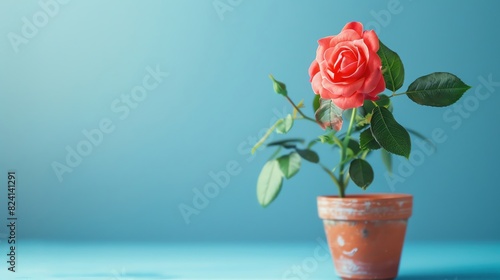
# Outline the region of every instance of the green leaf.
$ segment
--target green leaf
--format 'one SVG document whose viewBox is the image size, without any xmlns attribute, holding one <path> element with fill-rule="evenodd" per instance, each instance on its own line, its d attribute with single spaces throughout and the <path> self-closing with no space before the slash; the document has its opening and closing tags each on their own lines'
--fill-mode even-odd
<svg viewBox="0 0 500 280">
<path fill-rule="evenodd" d="M 360 148 L 364 150 L 368 149 L 373 150 L 379 149 L 381 148 L 380 144 L 376 141 L 370 129 L 367 129 L 360 133 Z"/>
<path fill-rule="evenodd" d="M 383 76 L 386 84 L 386 88 L 394 92 L 400 88 L 401 88 L 404 82 L 404 67 L 402 62 L 398 54 L 390 49 L 386 46 L 379 40 L 379 49 L 377 53 L 382 61 L 382 66 Z"/>
<path fill-rule="evenodd" d="M 297 153 L 304 159 L 310 162 L 314 163 L 318 163 L 319 161 L 319 157 L 317 153 L 312 150 L 306 149 L 296 149 Z"/>
<path fill-rule="evenodd" d="M 443 107 L 448 106 L 458 101 L 467 90 L 471 88 L 456 76 L 450 73 L 441 72 L 437 72 L 419 78 L 410 84 L 406 93 L 409 98 L 416 103 L 422 105 L 438 107 Z"/>
<path fill-rule="evenodd" d="M 332 100 L 328 99 L 320 99 L 320 107 L 316 110 L 315 115 L 317 121 L 323 129 L 330 128 L 337 131 L 341 128 L 343 121 L 342 116 L 343 110 L 338 107 L 334 104 Z"/>
<path fill-rule="evenodd" d="M 378 100 L 374 102 L 374 101 L 369 100 L 365 100 L 363 106 L 362 105 L 363 116 L 366 116 L 372 113 L 374 108 L 377 106 L 382 107 L 388 108 L 388 110 L 391 106 L 391 102 L 390 98 L 386 95 L 384 94 L 380 94 Z"/>
<path fill-rule="evenodd" d="M 278 160 L 270 160 L 264 165 L 258 178 L 257 185 L 257 197 L 260 204 L 264 207 L 268 206 L 278 195 L 282 187 L 283 177 Z"/>
<path fill-rule="evenodd" d="M 294 144 L 284 144 L 280 146 L 284 147 L 282 148 L 289 149 L 296 149 L 296 145 Z"/>
<path fill-rule="evenodd" d="M 292 139 L 287 139 L 276 141 L 270 142 L 268 145 L 267 143 L 268 148 L 270 146 L 284 146 L 289 145 L 293 143 L 304 143 L 305 141 L 304 139 L 298 138 L 290 138 Z"/>
<path fill-rule="evenodd" d="M 391 175 L 392 173 L 392 154 L 385 150 L 386 149 L 381 149 L 381 154 L 382 160 L 386 168 Z"/>
<path fill-rule="evenodd" d="M 373 182 L 374 177 L 374 173 L 372 168 L 370 164 L 366 161 L 362 159 L 354 159 L 351 163 L 349 169 L 349 174 L 351 178 L 356 185 L 360 187 L 364 190 Z"/>
<path fill-rule="evenodd" d="M 300 155 L 296 152 L 292 152 L 292 153 L 282 156 L 277 159 L 281 170 L 286 179 L 290 179 L 292 177 L 300 170 L 301 164 L 301 159 Z"/>
<path fill-rule="evenodd" d="M 384 107 L 374 107 L 371 123 L 371 131 L 373 136 L 383 149 L 384 148 L 389 152 L 409 158 L 411 147 L 411 142 L 409 134 L 404 127 L 397 123 L 390 111 Z"/>
<path fill-rule="evenodd" d="M 350 137 L 347 147 L 352 151 L 352 155 L 355 155 L 359 153 L 361 149 L 360 148 L 360 144 L 355 140 L 351 138 Z M 344 139 L 341 139 L 342 143 L 344 142 Z"/>
<path fill-rule="evenodd" d="M 288 96 L 287 95 L 286 85 L 283 83 L 277 80 L 271 75 L 269 75 L 269 77 L 272 81 L 273 83 L 273 87 L 275 92 L 284 96 Z"/>
<path fill-rule="evenodd" d="M 313 100 L 313 111 L 315 112 L 319 109 L 320 105 L 320 95 L 315 95 L 314 99 Z"/>
<path fill-rule="evenodd" d="M 292 127 L 294 122 L 293 118 L 291 114 L 288 114 L 278 126 L 277 124 L 276 131 L 279 134 L 286 134 Z"/>
</svg>

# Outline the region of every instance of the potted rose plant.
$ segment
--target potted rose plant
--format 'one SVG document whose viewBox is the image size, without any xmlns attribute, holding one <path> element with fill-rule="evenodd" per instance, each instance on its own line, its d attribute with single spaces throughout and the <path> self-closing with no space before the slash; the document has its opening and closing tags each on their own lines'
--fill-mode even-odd
<svg viewBox="0 0 500 280">
<path fill-rule="evenodd" d="M 366 157 L 379 150 L 386 167 L 391 169 L 392 154 L 409 158 L 411 149 L 410 132 L 420 137 L 418 133 L 406 129 L 394 119 L 392 99 L 404 95 L 419 105 L 442 107 L 455 103 L 470 87 L 453 74 L 444 72 L 437 72 L 418 78 L 409 85 L 406 91 L 398 93 L 404 82 L 404 67 L 399 55 L 383 44 L 373 30 L 364 30 L 360 22 L 350 22 L 336 35 L 320 39 L 315 58 L 309 69 L 310 82 L 315 96 L 313 102 L 314 118 L 302 113 L 303 102 L 295 103 L 289 95 L 285 84 L 270 76 L 275 92 L 287 99 L 293 107 L 293 113 L 277 121 L 254 147 L 252 153 L 265 143 L 270 133 L 286 134 L 297 120 L 307 120 L 324 129 L 325 133 L 307 143 L 302 139 L 285 139 L 268 143 L 267 147 L 277 147 L 277 151 L 265 164 L 258 178 L 257 187 L 257 197 L 260 204 L 265 207 L 271 203 L 279 194 L 284 179 L 290 179 L 299 171 L 302 160 L 317 164 L 331 179 L 338 189 L 338 196 L 321 196 L 317 198 L 319 216 L 323 219 L 327 237 L 337 272 L 343 279 L 391 279 L 397 276 L 407 221 L 412 212 L 412 196 L 404 194 L 379 194 L 345 195 L 346 187 L 350 181 L 365 191 L 374 179 L 374 172 Z M 336 166 L 328 167 L 320 162 L 320 157 L 312 148 L 317 143 L 333 146 L 339 150 L 339 160 Z M 343 123 L 344 116 L 347 117 L 347 126 Z M 382 94 L 387 89 L 389 94 Z"/>
</svg>

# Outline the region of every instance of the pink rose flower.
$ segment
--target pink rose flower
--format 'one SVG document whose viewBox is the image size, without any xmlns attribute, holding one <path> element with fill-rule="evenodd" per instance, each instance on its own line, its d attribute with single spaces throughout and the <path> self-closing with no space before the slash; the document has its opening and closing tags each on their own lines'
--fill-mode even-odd
<svg viewBox="0 0 500 280">
<path fill-rule="evenodd" d="M 385 83 L 381 69 L 381 61 L 377 53 L 379 46 L 379 38 L 373 30 L 363 31 L 363 25 L 359 22 L 349 22 L 338 35 L 325 37 L 319 40 L 316 58 L 312 63 L 309 69 L 310 80 L 315 94 L 319 94 L 322 99 L 330 99 L 340 108 L 345 110 L 361 106 L 364 100 L 378 100 L 377 95 L 385 89 Z"/>
</svg>

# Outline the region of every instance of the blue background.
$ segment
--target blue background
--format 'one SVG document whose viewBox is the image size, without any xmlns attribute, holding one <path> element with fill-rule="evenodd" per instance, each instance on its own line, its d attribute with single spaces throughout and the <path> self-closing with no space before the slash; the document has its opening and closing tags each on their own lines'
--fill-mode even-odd
<svg viewBox="0 0 500 280">
<path fill-rule="evenodd" d="M 25 239 L 57 240 L 182 241 L 289 241 L 312 240 L 325 235 L 316 211 L 316 195 L 336 194 L 336 188 L 318 167 L 307 163 L 293 180 L 285 182 L 280 197 L 269 207 L 263 210 L 256 201 L 256 179 L 271 150 L 262 150 L 253 158 L 248 150 L 271 123 L 292 110 L 285 100 L 274 93 L 267 75 L 271 73 L 285 82 L 294 101 L 305 100 L 307 114 L 312 115 L 310 104 L 313 97 L 306 70 L 314 57 L 318 38 L 338 33 L 347 21 L 360 21 L 377 31 L 381 40 L 400 54 L 406 67 L 405 89 L 416 77 L 436 71 L 453 72 L 474 88 L 457 103 L 466 111 L 461 116 L 457 108 L 422 108 L 403 96 L 394 100 L 396 118 L 401 123 L 431 137 L 434 129 L 442 129 L 447 140 L 437 145 L 437 153 L 414 159 L 413 169 L 404 171 L 403 159 L 395 158 L 395 173 L 405 181 L 390 185 L 383 175 L 385 171 L 377 154 L 371 157 L 377 178 L 367 192 L 397 192 L 414 194 L 415 202 L 407 237 L 411 240 L 500 240 L 497 170 L 498 85 L 487 90 L 480 78 L 500 81 L 500 43 L 497 39 L 500 4 L 496 1 L 266 1 L 262 0 L 180 1 L 73 1 L 57 4 L 59 8 L 26 44 L 13 45 L 8 34 L 22 36 L 23 16 L 33 23 L 33 16 L 43 10 L 38 1 L 10 1 L 0 1 L 0 156 L 0 171 L 16 170 L 18 175 L 18 236 Z M 81 131 L 96 129 L 103 118 L 109 118 L 115 128 L 69 173 L 64 173 L 61 183 L 52 167 L 54 162 L 65 164 L 66 146 L 75 147 L 86 138 Z M 142 83 L 149 66 L 170 74 L 123 119 L 111 109 L 111 104 Z M 193 207 L 194 194 L 215 181 L 209 174 L 226 170 L 228 164 L 237 164 L 237 174 L 229 176 L 229 182 L 186 222 L 178 208 L 182 205 Z M 321 133 L 320 128 L 297 122 L 291 135 L 312 138 Z M 324 148 L 321 154 L 326 163 L 335 163 L 337 154 Z M 0 198 L 5 206 L 6 183 L 2 183 Z M 227 9 L 218 11 L 213 4 L 224 3 Z M 477 88 L 481 94 L 490 94 L 481 100 L 476 97 Z M 351 184 L 348 193 L 361 192 Z M 1 210 L 1 219 L 5 220 L 6 211 Z"/>
</svg>

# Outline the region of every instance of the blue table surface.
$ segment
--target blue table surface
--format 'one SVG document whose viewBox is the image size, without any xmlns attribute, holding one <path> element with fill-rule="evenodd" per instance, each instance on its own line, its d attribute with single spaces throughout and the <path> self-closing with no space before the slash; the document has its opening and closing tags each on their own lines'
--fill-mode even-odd
<svg viewBox="0 0 500 280">
<path fill-rule="evenodd" d="M 0 279 L 103 279 L 110 280 L 143 279 L 339 279 L 335 274 L 334 268 L 323 238 L 319 238 L 311 243 L 194 243 L 177 244 L 165 243 L 76 243 L 25 241 L 18 242 L 16 250 L 16 273 L 7 270 L 7 247 L 4 241 L 0 245 L 0 256 L 1 264 Z M 404 248 L 398 279 L 409 280 L 438 280 L 491 279 L 500 280 L 500 242 L 449 242 L 445 243 L 429 242 L 407 242 Z"/>
</svg>

